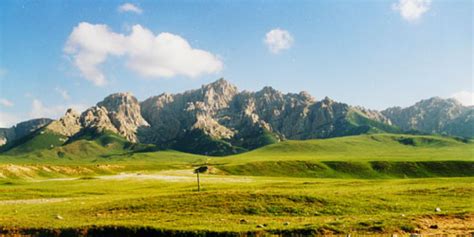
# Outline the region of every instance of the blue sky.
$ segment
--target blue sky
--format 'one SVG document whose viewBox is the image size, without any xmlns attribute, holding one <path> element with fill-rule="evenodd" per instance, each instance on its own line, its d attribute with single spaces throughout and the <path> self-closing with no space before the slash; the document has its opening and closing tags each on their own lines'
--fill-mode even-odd
<svg viewBox="0 0 474 237">
<path fill-rule="evenodd" d="M 473 80 L 473 3 L 469 0 L 422 0 L 270 1 L 190 1 L 35 1 L 0 1 L 0 127 L 13 125 L 17 122 L 36 117 L 57 117 L 69 107 L 83 109 L 93 105 L 110 93 L 130 91 L 140 100 L 165 92 L 178 92 L 195 88 L 223 77 L 244 90 L 258 90 L 268 85 L 284 92 L 309 91 L 317 100 L 328 96 L 339 101 L 375 109 L 383 109 L 393 105 L 408 106 L 419 100 L 434 96 L 449 97 L 455 96 L 467 104 L 472 104 Z"/>
</svg>

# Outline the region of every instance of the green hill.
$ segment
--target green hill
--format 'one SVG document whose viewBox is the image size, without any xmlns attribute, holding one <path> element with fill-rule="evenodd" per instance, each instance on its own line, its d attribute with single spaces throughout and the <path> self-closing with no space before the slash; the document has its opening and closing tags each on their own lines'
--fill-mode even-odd
<svg viewBox="0 0 474 237">
<path fill-rule="evenodd" d="M 0 152 L 12 155 L 22 154 L 40 150 L 49 149 L 60 146 L 66 142 L 67 137 L 55 133 L 43 128 L 36 131 L 3 147 L 1 147 Z"/>
<path fill-rule="evenodd" d="M 351 136 L 338 138 L 301 141 L 287 141 L 265 147 L 246 153 L 215 160 L 219 169 L 229 174 L 238 175 L 312 177 L 349 178 L 388 178 L 454 176 L 474 176 L 474 143 L 470 141 L 464 141 L 448 137 L 382 134 Z"/>
<path fill-rule="evenodd" d="M 68 141 L 64 144 L 55 143 L 52 147 L 50 142 L 60 139 L 45 131 L 0 155 L 0 163 L 47 164 L 76 165 L 107 164 L 122 165 L 123 169 L 138 170 L 174 169 L 179 168 L 191 168 L 205 162 L 216 168 L 217 172 L 234 175 L 311 177 L 332 178 L 385 178 L 474 176 L 474 142 L 449 137 L 396 134 L 374 134 L 342 137 L 336 138 L 299 141 L 286 141 L 266 146 L 249 152 L 223 157 L 212 157 L 169 150 L 165 151 L 157 151 L 155 146 L 131 143 L 116 134 L 106 132 L 98 134 L 90 133 L 85 133 Z"/>
</svg>

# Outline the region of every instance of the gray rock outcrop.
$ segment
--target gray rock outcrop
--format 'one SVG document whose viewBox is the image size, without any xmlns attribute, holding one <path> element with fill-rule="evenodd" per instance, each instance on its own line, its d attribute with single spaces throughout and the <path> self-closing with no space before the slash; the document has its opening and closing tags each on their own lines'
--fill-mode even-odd
<svg viewBox="0 0 474 237">
<path fill-rule="evenodd" d="M 46 128 L 54 132 L 68 137 L 72 136 L 80 131 L 82 128 L 81 124 L 79 119 L 80 117 L 79 113 L 78 113 L 72 109 L 68 109 L 63 117 L 62 117 L 58 120 L 51 122 L 48 126 L 47 124 Z"/>
<path fill-rule="evenodd" d="M 346 116 L 349 112 L 354 111 L 363 116 L 381 123 L 390 123 L 389 119 L 378 112 L 361 108 L 357 108 L 325 98 L 321 101 L 317 101 L 306 92 L 284 94 L 270 87 L 266 87 L 256 92 L 239 92 L 235 86 L 221 79 L 213 83 L 203 86 L 199 89 L 173 95 L 165 93 L 148 99 L 141 103 L 142 115 L 149 123 L 151 127 L 145 132 L 140 140 L 157 144 L 174 140 L 186 135 L 190 130 L 199 130 L 215 139 L 234 140 L 245 139 L 246 136 L 254 136 L 265 131 L 277 134 L 280 137 L 290 139 L 306 139 L 331 136 L 337 128 L 335 123 Z"/>
<path fill-rule="evenodd" d="M 429 99 L 423 100 L 413 105 L 406 108 L 396 107 L 388 108 L 381 113 L 391 120 L 394 124 L 407 131 L 410 130 L 415 130 L 427 133 L 442 134 L 469 137 L 473 137 L 474 135 L 473 125 L 474 125 L 472 116 L 474 108 L 464 106 L 454 99 L 443 99 L 439 97 L 434 97 Z"/>
<path fill-rule="evenodd" d="M 137 130 L 141 127 L 145 127 L 149 124 L 142 118 L 138 101 L 134 96 L 129 93 L 117 93 L 110 95 L 96 105 L 86 110 L 80 115 L 71 109 L 69 109 L 63 117 L 58 120 L 51 123 L 46 128 L 52 131 L 65 136 L 71 137 L 78 133 L 84 129 L 90 129 L 100 133 L 100 132 L 109 131 L 120 135 L 132 142 L 138 142 L 137 135 Z"/>
</svg>

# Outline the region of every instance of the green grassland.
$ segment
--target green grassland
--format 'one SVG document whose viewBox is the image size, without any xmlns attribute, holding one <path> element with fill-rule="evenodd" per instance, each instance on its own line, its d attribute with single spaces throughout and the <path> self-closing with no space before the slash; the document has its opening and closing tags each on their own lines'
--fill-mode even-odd
<svg viewBox="0 0 474 237">
<path fill-rule="evenodd" d="M 38 229 L 42 230 L 67 229 L 79 230 L 118 227 L 126 227 L 129 231 L 147 227 L 151 233 L 187 233 L 227 233 L 240 234 L 249 232 L 330 234 L 353 233 L 378 233 L 429 232 L 431 225 L 439 225 L 438 233 L 467 233 L 474 228 L 472 224 L 474 209 L 472 202 L 474 191 L 474 178 L 375 180 L 337 179 L 273 178 L 265 178 L 206 175 L 202 176 L 203 191 L 197 193 L 193 175 L 189 171 L 189 179 L 170 181 L 137 178 L 111 180 L 96 178 L 85 178 L 73 180 L 60 180 L 39 182 L 5 181 L 0 185 L 0 222 L 3 228 L 11 231 Z M 461 226 L 450 226 L 452 222 L 460 222 Z M 434 212 L 438 206 L 442 212 Z"/>
<path fill-rule="evenodd" d="M 282 234 L 286 235 L 368 233 L 402 233 L 467 234 L 474 231 L 474 145 L 472 141 L 447 137 L 394 134 L 374 134 L 302 141 L 285 141 L 245 153 L 223 157 L 211 157 L 172 151 L 155 151 L 149 146 L 132 144 L 113 134 L 106 134 L 78 139 L 62 144 L 50 146 L 49 142 L 60 139 L 44 133 L 49 138 L 30 141 L 27 152 L 21 146 L 0 154 L 0 233 L 25 233 L 47 235 L 69 234 L 76 235 L 87 233 L 96 235 L 144 233 L 165 236 L 220 236 Z M 191 169 L 208 164 L 210 172 L 202 175 L 202 191 L 197 193 L 195 177 Z M 438 206 L 442 211 L 434 212 Z"/>
</svg>

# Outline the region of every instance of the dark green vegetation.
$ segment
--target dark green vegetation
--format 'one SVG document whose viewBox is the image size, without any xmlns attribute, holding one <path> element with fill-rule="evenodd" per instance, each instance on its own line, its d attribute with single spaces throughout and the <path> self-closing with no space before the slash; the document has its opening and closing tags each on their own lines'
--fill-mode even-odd
<svg viewBox="0 0 474 237">
<path fill-rule="evenodd" d="M 209 157 L 173 151 L 154 151 L 155 147 L 133 144 L 114 134 L 85 134 L 62 145 L 49 146 L 49 142 L 56 139 L 29 140 L 26 148 L 20 145 L 0 155 L 0 228 L 9 233 L 19 232 L 26 233 L 86 233 L 98 235 L 125 233 L 133 234 L 142 233 L 165 236 L 180 235 L 215 235 L 232 236 L 253 233 L 296 234 L 392 233 L 407 233 L 411 232 L 463 234 L 474 231 L 474 207 L 472 200 L 474 193 L 474 142 L 467 140 L 436 136 L 423 136 L 396 134 L 374 134 L 317 140 L 279 142 L 250 152 L 224 157 Z M 201 192 L 197 192 L 193 169 L 206 164 L 210 172 L 201 176 Z M 440 228 L 434 229 L 429 227 L 436 224 Z M 434 212 L 438 206 L 442 211 Z"/>
<path fill-rule="evenodd" d="M 190 132 L 182 138 L 173 143 L 168 147 L 184 152 L 214 156 L 222 156 L 228 154 L 233 154 L 240 153 L 246 151 L 246 149 L 232 145 L 230 142 L 222 140 L 214 139 L 206 135 L 201 131 L 196 130 Z"/>
<path fill-rule="evenodd" d="M 261 162 L 255 162 L 247 164 L 230 166 L 224 166 L 220 167 L 225 173 L 240 175 L 273 176 L 310 177 L 319 178 L 362 178 L 366 179 L 375 178 L 412 178 L 435 177 L 469 177 L 474 175 L 474 162 L 470 161 L 444 161 L 422 162 L 393 162 L 383 161 L 361 162 L 331 161 L 318 162 L 302 161 L 263 161 Z"/>
<path fill-rule="evenodd" d="M 159 147 L 160 150 L 168 149 L 195 154 L 198 154 L 212 156 L 220 156 L 231 155 L 241 153 L 271 144 L 279 143 L 280 137 L 276 134 L 268 131 L 264 129 L 260 129 L 249 134 L 240 135 L 232 139 L 216 139 L 209 136 L 199 130 L 193 130 L 186 133 L 182 138 L 161 144 Z"/>
<path fill-rule="evenodd" d="M 337 120 L 334 126 L 336 129 L 327 137 L 338 137 L 352 135 L 357 135 L 371 133 L 400 133 L 401 131 L 399 128 L 380 122 L 370 119 L 363 115 L 359 112 L 354 110 L 350 110 L 346 116 L 341 118 Z"/>
</svg>

